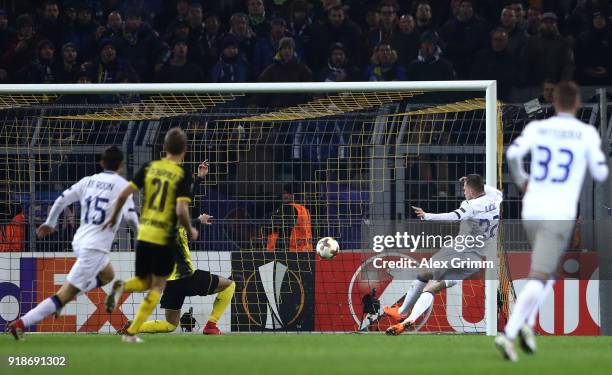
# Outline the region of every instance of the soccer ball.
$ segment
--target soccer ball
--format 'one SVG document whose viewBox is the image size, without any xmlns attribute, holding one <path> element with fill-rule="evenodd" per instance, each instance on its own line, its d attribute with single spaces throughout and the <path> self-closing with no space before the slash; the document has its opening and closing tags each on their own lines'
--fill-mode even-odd
<svg viewBox="0 0 612 375">
<path fill-rule="evenodd" d="M 316 251 L 322 259 L 331 259 L 335 257 L 340 251 L 339 244 L 334 238 L 330 237 L 324 237 L 319 240 L 316 247 Z"/>
</svg>

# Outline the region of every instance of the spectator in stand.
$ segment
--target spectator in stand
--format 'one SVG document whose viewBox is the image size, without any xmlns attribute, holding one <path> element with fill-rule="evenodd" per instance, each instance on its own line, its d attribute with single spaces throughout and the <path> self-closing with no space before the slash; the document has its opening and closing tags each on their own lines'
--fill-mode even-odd
<svg viewBox="0 0 612 375">
<path fill-rule="evenodd" d="M 578 39 L 576 49 L 576 60 L 578 81 L 582 84 L 589 85 L 608 85 L 612 84 L 612 32 L 608 26 L 606 16 L 601 12 L 595 12 L 592 17 L 592 26 L 590 30 L 582 33 Z"/>
<path fill-rule="evenodd" d="M 298 60 L 295 51 L 295 43 L 291 37 L 286 37 L 280 40 L 277 54 L 274 59 L 274 62 L 267 67 L 258 78 L 258 82 L 311 82 L 313 77 L 310 68 Z M 295 94 L 293 95 L 262 95 L 259 100 L 267 98 L 259 103 L 275 108 L 292 106 L 305 101 L 305 96 L 301 94 Z"/>
<path fill-rule="evenodd" d="M 155 81 L 163 83 L 182 83 L 205 82 L 206 78 L 203 72 L 197 64 L 189 60 L 188 48 L 188 42 L 184 39 L 176 39 L 172 45 L 172 56 L 162 67 L 156 76 Z"/>
<path fill-rule="evenodd" d="M 15 32 L 9 26 L 8 18 L 6 13 L 4 9 L 0 9 L 0 83 L 7 83 L 9 79 L 9 75 L 7 70 L 6 61 L 4 61 L 4 53 L 10 46 L 12 42 L 16 39 Z"/>
<path fill-rule="evenodd" d="M 160 25 L 165 26 L 166 30 L 165 35 L 165 39 L 168 40 L 172 39 L 174 31 L 175 31 L 178 25 L 187 22 L 187 19 L 189 11 L 189 0 L 176 0 L 176 17 L 168 22 L 169 21 L 164 20 L 163 13 L 158 16 Z"/>
<path fill-rule="evenodd" d="M 497 28 L 491 34 L 491 47 L 478 52 L 475 57 L 472 67 L 471 79 L 486 79 L 497 80 L 498 98 L 504 101 L 509 101 L 512 87 L 517 77 L 517 72 L 515 66 L 515 61 L 510 54 L 508 47 L 509 40 L 508 33 L 505 28 Z"/>
<path fill-rule="evenodd" d="M 65 34 L 66 30 L 75 26 L 77 21 L 77 8 L 75 4 L 71 3 L 66 3 L 63 8 L 63 25 L 64 29 L 63 33 L 65 39 Z"/>
<path fill-rule="evenodd" d="M 119 55 L 124 59 L 128 61 L 135 70 L 141 81 L 150 82 L 153 78 L 155 70 L 159 70 L 163 64 L 163 59 L 167 52 L 166 47 L 147 23 L 143 23 L 139 9 L 132 9 L 127 12 L 122 33 L 113 39 Z"/>
<path fill-rule="evenodd" d="M 248 19 L 246 15 L 241 13 L 236 13 L 231 16 L 230 23 L 230 29 L 229 33 L 237 38 L 239 42 L 239 53 L 246 59 L 251 55 L 255 45 L 256 39 L 255 33 L 251 29 L 248 24 Z"/>
<path fill-rule="evenodd" d="M 211 69 L 210 76 L 212 82 L 227 83 L 248 82 L 248 68 L 247 63 L 243 56 L 239 52 L 239 41 L 234 35 L 228 35 L 224 37 L 221 47 L 222 50 L 221 55 L 216 65 Z"/>
<path fill-rule="evenodd" d="M 556 81 L 565 80 L 572 80 L 574 69 L 573 53 L 567 40 L 559 34 L 557 27 L 557 16 L 553 13 L 545 13 L 542 17 L 542 22 L 538 35 L 529 38 L 521 56 L 520 68 L 521 72 L 521 81 L 527 85 L 538 86 L 546 79 L 551 79 Z"/>
<path fill-rule="evenodd" d="M 540 103 L 545 104 L 552 105 L 554 98 L 554 90 L 556 86 L 556 82 L 552 80 L 548 79 L 547 79 L 543 81 L 542 86 L 542 93 L 540 97 L 538 98 L 540 102 Z"/>
<path fill-rule="evenodd" d="M 440 37 L 445 48 L 445 56 L 453 62 L 457 75 L 459 79 L 467 79 L 471 72 L 471 67 L 475 53 L 487 45 L 487 38 L 489 28 L 486 22 L 482 20 L 474 14 L 472 0 L 461 0 L 457 17 L 446 22 L 440 30 Z"/>
<path fill-rule="evenodd" d="M 372 64 L 366 70 L 367 81 L 401 81 L 406 80 L 406 73 L 405 68 L 401 66 L 398 62 L 397 52 L 392 49 L 390 44 L 383 42 L 377 46 L 371 59 Z"/>
<path fill-rule="evenodd" d="M 438 44 L 438 38 L 436 34 L 432 32 L 425 32 L 420 39 L 420 46 L 417 59 L 411 62 L 406 71 L 407 80 L 421 81 L 451 80 L 455 79 L 455 73 L 452 64 L 447 60 L 441 57 L 442 51 Z"/>
<path fill-rule="evenodd" d="M 379 16 L 379 22 L 377 23 L 377 27 L 371 27 L 366 37 L 366 44 L 367 50 L 371 56 L 376 46 L 383 42 L 388 43 L 390 42 L 395 32 L 397 19 L 397 8 L 395 2 L 385 0 L 377 7 L 377 13 Z"/>
<path fill-rule="evenodd" d="M 57 62 L 54 69 L 57 83 L 74 83 L 77 81 L 77 77 L 81 68 L 77 61 L 78 53 L 75 44 L 71 43 L 67 43 L 62 46 L 62 62 Z"/>
<path fill-rule="evenodd" d="M 112 38 L 119 37 L 122 32 L 123 28 L 123 20 L 120 13 L 116 11 L 108 13 L 106 26 L 99 26 L 96 31 L 96 40 L 100 40 L 103 38 Z"/>
<path fill-rule="evenodd" d="M 349 62 L 347 56 L 345 47 L 340 43 L 336 43 L 332 45 L 330 52 L 330 56 L 326 67 L 322 68 L 317 75 L 317 81 L 332 82 L 359 81 L 359 73 Z"/>
<path fill-rule="evenodd" d="M 526 31 L 529 36 L 534 36 L 538 34 L 540 28 L 541 22 L 541 12 L 539 8 L 534 7 L 530 7 L 527 12 L 527 16 Z"/>
<path fill-rule="evenodd" d="M 521 30 L 526 31 L 528 24 L 528 23 L 525 16 L 525 10 L 521 1 L 511 1 L 508 7 L 514 11 L 516 18 L 516 24 L 518 29 Z"/>
<path fill-rule="evenodd" d="M 55 66 L 54 61 L 54 57 L 55 47 L 51 41 L 44 39 L 38 45 L 37 52 L 37 57 L 17 73 L 17 82 L 22 83 L 55 83 L 56 79 L 54 69 Z"/>
<path fill-rule="evenodd" d="M 224 35 L 222 31 L 220 19 L 216 13 L 208 13 L 205 18 L 205 31 L 200 41 L 200 45 L 203 55 L 203 66 L 208 69 L 204 70 L 209 71 L 211 67 L 214 66 L 219 58 L 221 45 Z"/>
<path fill-rule="evenodd" d="M 60 15 L 59 5 L 57 0 L 48 0 L 44 2 L 41 14 L 40 21 L 38 28 L 38 33 L 48 39 L 56 46 L 60 46 L 63 41 L 63 27 L 59 17 Z"/>
<path fill-rule="evenodd" d="M 310 45 L 307 49 L 307 55 L 310 59 L 310 66 L 318 70 L 325 66 L 327 59 L 330 46 L 335 43 L 342 43 L 346 48 L 349 60 L 358 67 L 362 67 L 364 63 L 362 36 L 360 28 L 354 23 L 345 17 L 344 9 L 340 6 L 333 6 L 327 12 L 327 17 L 325 21 L 317 26 L 313 27 L 312 38 Z"/>
<path fill-rule="evenodd" d="M 380 16 L 381 14 L 380 31 L 381 35 L 380 40 L 389 43 L 396 31 L 397 25 L 397 15 L 398 7 L 396 2 L 392 0 L 383 0 L 379 8 Z"/>
<path fill-rule="evenodd" d="M 592 15 L 595 11 L 594 6 L 594 1 L 583 0 L 579 0 L 575 2 L 575 6 L 569 15 L 567 19 L 567 30 L 571 36 L 576 40 L 582 32 L 590 29 L 592 21 Z"/>
<path fill-rule="evenodd" d="M 381 41 L 381 36 L 380 25 L 381 19 L 379 9 L 378 7 L 373 5 L 368 8 L 366 12 L 365 19 L 367 29 L 364 31 L 365 37 L 365 44 L 370 56 L 372 54 L 375 48 Z"/>
<path fill-rule="evenodd" d="M 22 14 L 17 17 L 16 24 L 17 32 L 14 37 L 14 38 L 9 44 L 8 48 L 3 51 L 2 61 L 4 66 L 8 72 L 9 77 L 13 75 L 29 63 L 37 58 L 37 47 L 40 40 L 35 32 L 33 18 L 27 14 Z"/>
<path fill-rule="evenodd" d="M 15 37 L 15 32 L 9 25 L 9 21 L 7 13 L 4 9 L 0 8 L 0 51 L 4 51 L 11 44 Z"/>
<path fill-rule="evenodd" d="M 502 10 L 500 22 L 500 26 L 507 31 L 508 37 L 508 42 L 507 51 L 513 59 L 513 63 L 517 62 L 521 52 L 528 38 L 526 31 L 519 28 L 518 25 L 518 19 L 515 10 L 508 6 Z"/>
<path fill-rule="evenodd" d="M 187 22 L 191 30 L 190 33 L 190 37 L 194 40 L 199 40 L 204 37 L 205 31 L 204 17 L 202 5 L 197 2 L 193 2 L 189 5 L 189 9 L 187 15 Z"/>
<path fill-rule="evenodd" d="M 403 66 L 407 66 L 413 60 L 417 58 L 419 47 L 419 36 L 416 31 L 416 26 L 414 18 L 409 14 L 405 14 L 400 17 L 398 25 L 398 31 L 393 36 L 391 43 L 392 48 L 397 51 L 398 57 L 398 62 Z"/>
<path fill-rule="evenodd" d="M 92 16 L 92 11 L 90 6 L 86 4 L 79 5 L 77 12 L 77 18 L 75 23 L 67 28 L 64 32 L 64 42 L 70 42 L 76 44 L 78 50 L 82 59 L 87 60 L 92 59 L 96 52 L 96 34 L 97 26 L 94 22 Z"/>
<path fill-rule="evenodd" d="M 138 82 L 138 76 L 130 64 L 130 63 L 122 59 L 117 56 L 117 50 L 114 41 L 111 39 L 103 39 L 100 44 L 100 50 L 98 58 L 84 65 L 88 76 L 93 78 L 93 83 L 120 83 L 121 81 L 126 79 L 132 82 Z"/>
<path fill-rule="evenodd" d="M 277 50 L 278 50 L 278 45 L 281 39 L 287 36 L 286 22 L 281 18 L 274 18 L 270 24 L 270 33 L 264 37 L 258 39 L 254 48 L 253 54 L 250 60 L 254 75 L 254 76 L 258 76 L 266 67 L 272 63 Z"/>
<path fill-rule="evenodd" d="M 249 25 L 259 39 L 260 38 L 265 37 L 269 32 L 269 27 L 267 15 L 265 9 L 264 0 L 247 0 L 248 18 Z"/>
<path fill-rule="evenodd" d="M 431 6 L 428 0 L 419 0 L 416 4 L 415 8 L 416 32 L 420 35 L 427 31 L 434 30 L 435 26 L 433 21 L 432 10 Z"/>
<path fill-rule="evenodd" d="M 308 3 L 304 0 L 295 0 L 291 5 L 289 22 L 288 27 L 288 31 L 295 41 L 299 40 L 302 46 L 310 44 L 311 36 L 311 31 L 313 20 L 308 7 Z"/>
</svg>

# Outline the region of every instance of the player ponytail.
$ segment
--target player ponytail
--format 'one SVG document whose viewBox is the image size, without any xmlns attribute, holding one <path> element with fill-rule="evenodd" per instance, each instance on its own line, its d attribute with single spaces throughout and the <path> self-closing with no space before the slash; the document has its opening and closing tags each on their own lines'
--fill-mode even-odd
<svg viewBox="0 0 612 375">
<path fill-rule="evenodd" d="M 102 165 L 105 170 L 117 171 L 120 167 L 123 161 L 123 153 L 119 147 L 115 146 L 111 146 L 106 148 L 103 152 L 101 156 L 101 161 Z"/>
</svg>

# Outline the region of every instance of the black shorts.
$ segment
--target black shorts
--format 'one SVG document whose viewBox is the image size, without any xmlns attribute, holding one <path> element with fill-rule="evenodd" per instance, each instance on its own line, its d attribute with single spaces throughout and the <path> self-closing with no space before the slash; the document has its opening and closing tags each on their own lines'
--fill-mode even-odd
<svg viewBox="0 0 612 375">
<path fill-rule="evenodd" d="M 136 253 L 135 272 L 137 277 L 143 278 L 152 275 L 166 277 L 172 273 L 176 258 L 176 249 L 174 245 L 164 246 L 142 241 L 138 241 L 136 247 Z"/>
<path fill-rule="evenodd" d="M 190 276 L 174 280 L 168 281 L 165 288 L 160 302 L 160 306 L 165 309 L 176 310 L 180 310 L 183 305 L 185 297 L 190 296 L 205 296 L 214 294 L 219 282 L 219 276 L 210 273 L 210 272 L 198 269 Z"/>
</svg>

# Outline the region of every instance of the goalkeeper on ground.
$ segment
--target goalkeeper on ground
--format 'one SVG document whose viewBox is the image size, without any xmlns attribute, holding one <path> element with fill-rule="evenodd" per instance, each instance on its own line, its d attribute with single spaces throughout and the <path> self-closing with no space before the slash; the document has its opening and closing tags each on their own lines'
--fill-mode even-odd
<svg viewBox="0 0 612 375">
<path fill-rule="evenodd" d="M 413 207 L 416 214 L 421 220 L 452 221 L 460 221 L 460 228 L 458 236 L 482 238 L 482 246 L 471 246 L 461 250 L 457 246 L 449 247 L 444 247 L 431 258 L 432 261 L 440 261 L 452 264 L 453 260 L 459 260 L 461 265 L 466 264 L 478 264 L 485 255 L 486 250 L 496 236 L 500 213 L 500 208 L 503 197 L 501 192 L 494 188 L 485 185 L 482 176 L 474 173 L 458 180 L 464 184 L 465 199 L 458 209 L 448 213 L 434 214 L 424 212 L 421 208 Z M 461 268 L 439 268 L 420 273 L 407 293 L 402 306 L 398 307 L 384 306 L 384 313 L 399 322 L 387 329 L 386 333 L 390 335 L 399 335 L 407 328 L 414 326 L 416 320 L 426 312 L 433 304 L 434 294 L 446 288 L 454 286 L 459 280 L 463 280 L 481 269 L 461 266 Z"/>
<path fill-rule="evenodd" d="M 181 309 L 184 303 L 185 297 L 198 296 L 206 296 L 218 293 L 213 305 L 212 311 L 208 321 L 203 330 L 203 334 L 217 335 L 222 334 L 216 324 L 232 300 L 235 289 L 235 283 L 231 280 L 204 270 L 195 269 L 191 260 L 187 234 L 183 227 L 179 227 L 176 243 L 177 247 L 176 262 L 172 273 L 168 278 L 163 294 L 160 301 L 160 305 L 165 311 L 166 320 L 155 320 L 144 322 L 137 333 L 165 333 L 172 332 L 180 325 Z M 209 225 L 212 217 L 206 214 L 202 214 L 197 218 L 193 219 L 192 226 L 198 223 Z M 206 176 L 209 166 L 205 160 L 198 168 L 198 182 Z M 107 297 L 110 299 L 115 297 L 112 293 Z"/>
</svg>

